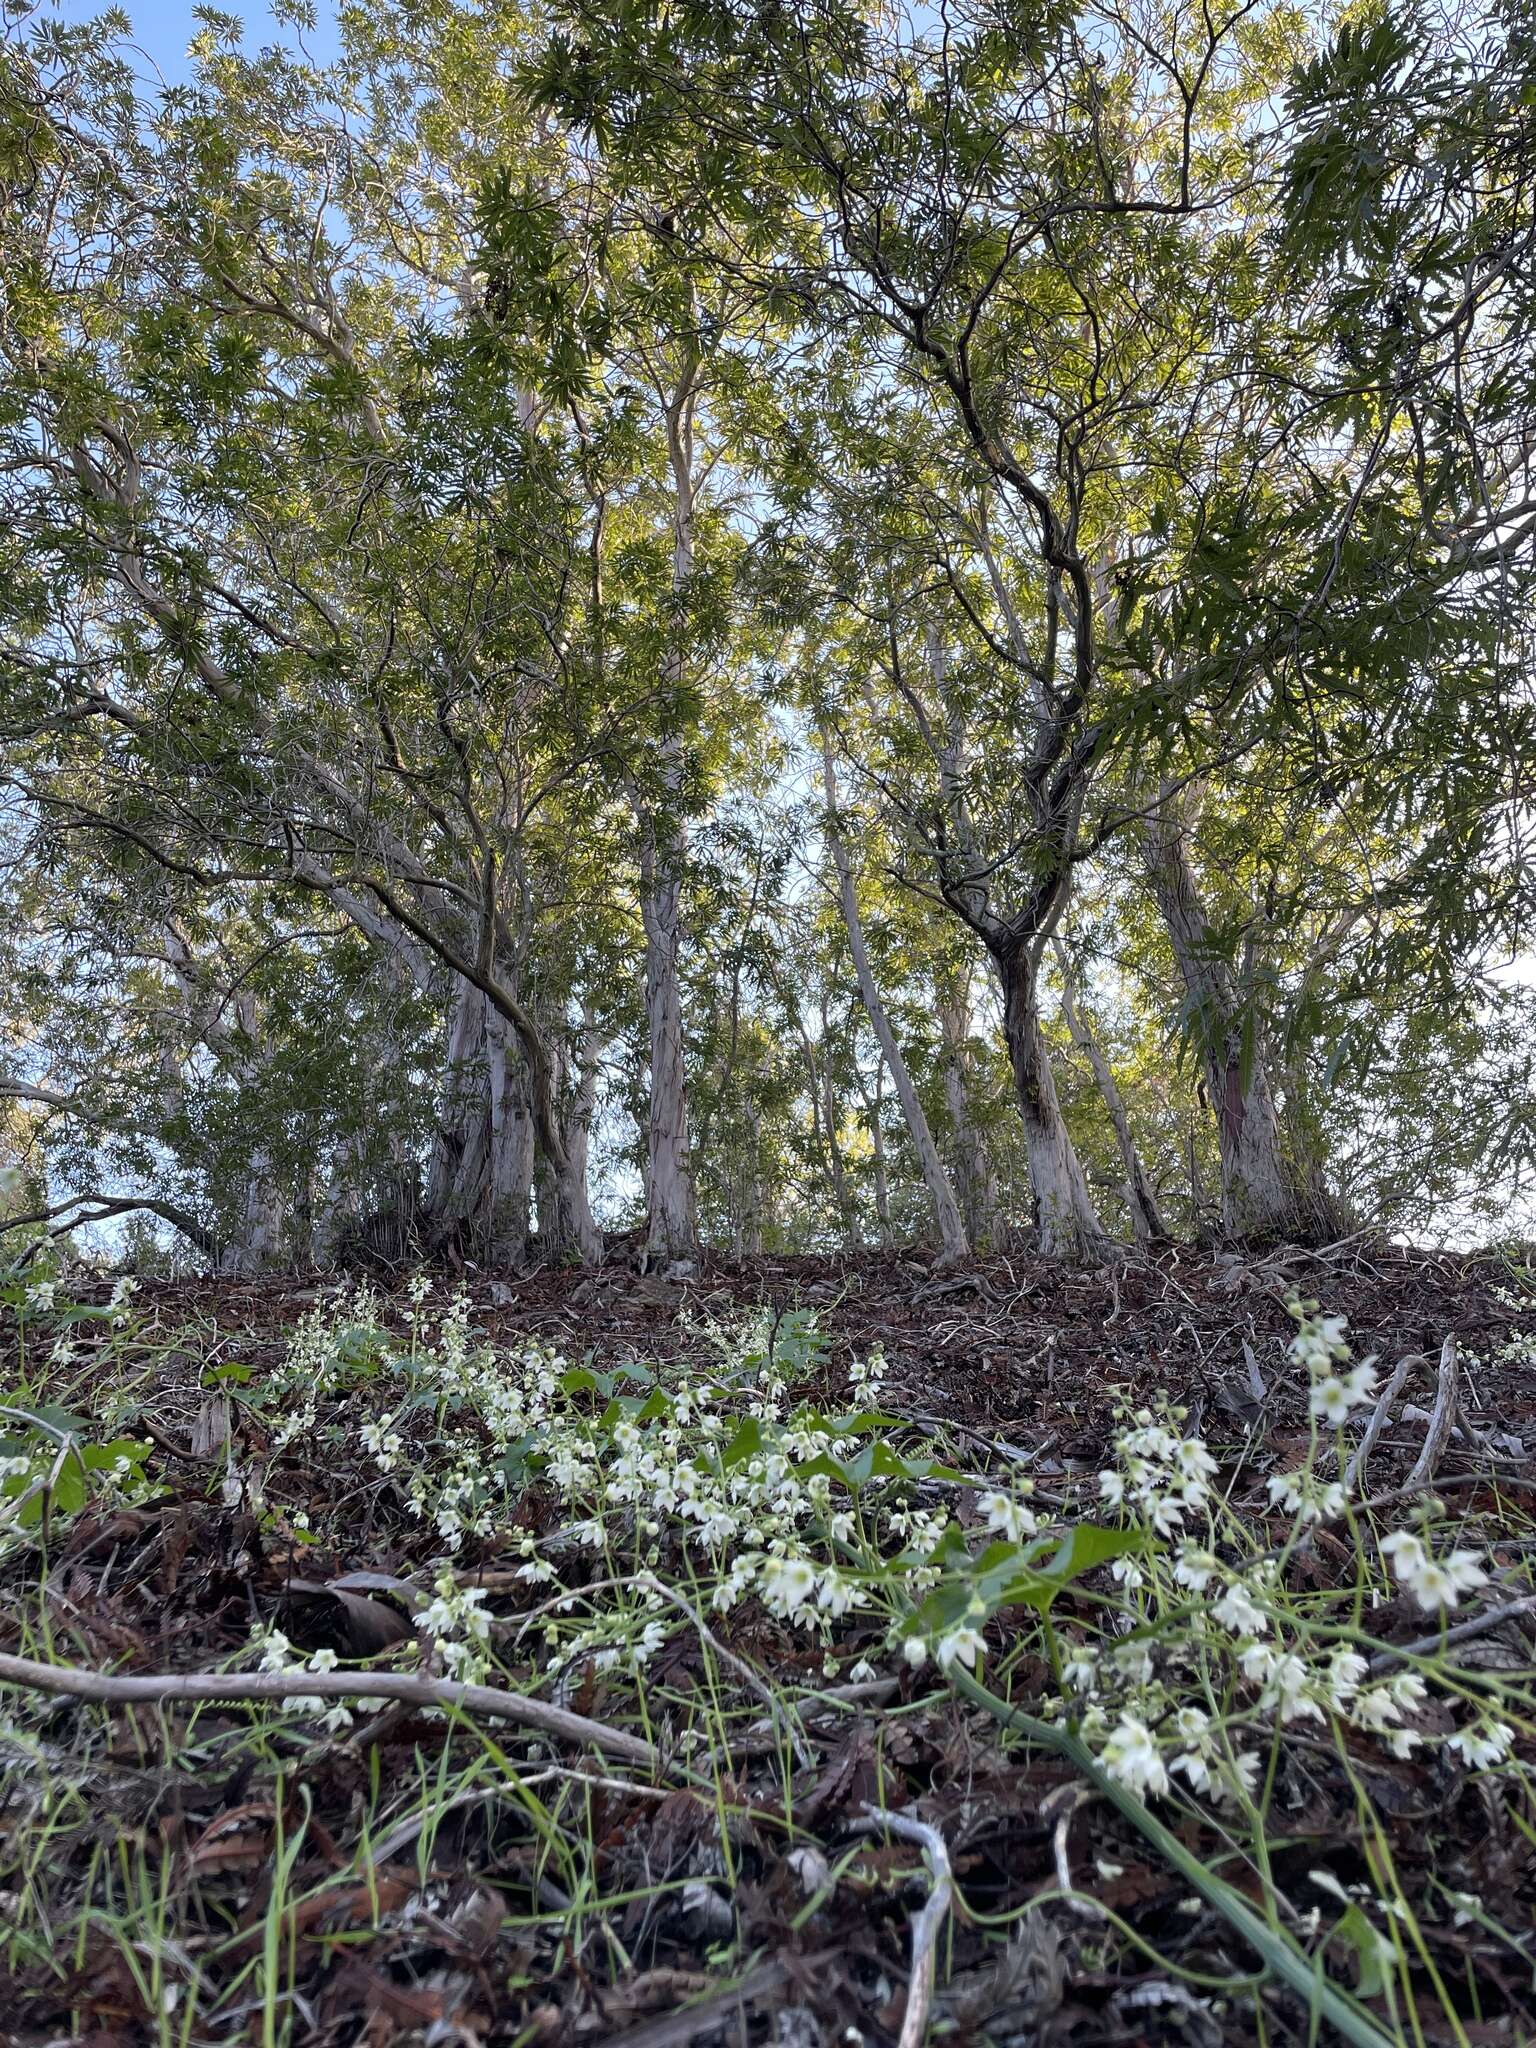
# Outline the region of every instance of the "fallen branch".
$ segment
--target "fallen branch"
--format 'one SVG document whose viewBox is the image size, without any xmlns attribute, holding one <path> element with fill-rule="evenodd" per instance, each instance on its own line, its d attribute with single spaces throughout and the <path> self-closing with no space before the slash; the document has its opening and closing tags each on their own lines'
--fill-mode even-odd
<svg viewBox="0 0 1536 2048">
<path fill-rule="evenodd" d="M 1411 1352 L 1399 1360 L 1374 1410 L 1364 1433 L 1349 1462 L 1345 1477 L 1346 1489 L 1352 1493 L 1358 1481 L 1365 1471 L 1372 1451 L 1378 1438 L 1390 1417 L 1394 1405 L 1411 1371 L 1428 1361 L 1423 1353 Z"/>
<path fill-rule="evenodd" d="M 952 1876 L 946 1844 L 937 1829 L 912 1817 L 865 1804 L 866 1820 L 855 1824 L 859 1832 L 881 1829 L 922 1846 L 928 1862 L 932 1881 L 929 1894 L 922 1908 L 912 1918 L 912 1949 L 909 1991 L 897 2048 L 920 2048 L 925 2038 L 934 1985 L 938 1936 L 949 1913 L 953 1893 Z"/>
<path fill-rule="evenodd" d="M 1431 1482 L 1449 1439 L 1456 1415 L 1459 1364 L 1454 1334 L 1448 1334 L 1443 1342 L 1437 1377 L 1436 1396 L 1424 1445 L 1405 1483 L 1412 1489 Z"/>
<path fill-rule="evenodd" d="M 185 1674 L 109 1675 L 75 1666 L 50 1665 L 0 1653 L 0 1683 L 107 1704 L 266 1701 L 300 1695 L 327 1698 L 378 1698 L 423 1707 L 447 1708 L 509 1721 L 573 1744 L 591 1747 L 651 1771 L 660 1768 L 661 1759 L 651 1743 L 544 1701 L 482 1685 L 384 1672 L 314 1672 L 306 1670 L 245 1674 L 189 1673 Z"/>
<path fill-rule="evenodd" d="M 1394 1661 L 1412 1657 L 1432 1655 L 1451 1644 L 1472 1639 L 1490 1632 L 1504 1623 L 1536 1612 L 1536 1594 L 1497 1607 L 1438 1632 L 1401 1645 L 1385 1645 L 1369 1662 L 1373 1672 Z"/>
</svg>

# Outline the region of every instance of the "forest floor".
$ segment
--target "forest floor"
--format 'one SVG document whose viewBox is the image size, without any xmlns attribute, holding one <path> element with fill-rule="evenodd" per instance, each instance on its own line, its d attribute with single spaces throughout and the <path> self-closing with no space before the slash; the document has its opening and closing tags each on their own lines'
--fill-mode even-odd
<svg viewBox="0 0 1536 2048">
<path fill-rule="evenodd" d="M 1536 1281 L 1529 1263 L 1413 1253 L 1359 1239 L 1321 1254 L 1167 1254 L 1086 1273 L 1019 1256 L 941 1270 L 919 1255 L 704 1261 L 674 1278 L 632 1269 L 377 1280 L 145 1281 L 128 1300 L 103 1277 L 0 1284 L 0 2036 L 18 2043 L 350 2043 L 889 2044 L 1507 2044 L 1536 2041 Z M 1376 1377 L 1339 1435 L 1318 1429 L 1295 1303 L 1346 1318 L 1355 1363 L 1375 1353 Z M 1439 1556 L 1473 1553 L 1453 1614 L 1425 1607 L 1387 1537 L 1406 1528 Z M 1321 1499 L 1379 1412 L 1381 1425 L 1347 1501 L 1292 1513 L 1279 1474 Z M 1137 1447 L 1172 1470 L 1199 1437 L 1210 1473 L 1155 1493 Z M 1209 1621 L 1224 1585 L 1264 1607 L 1245 1633 Z M 1209 1570 L 1173 1569 L 1196 1534 Z M 1169 1729 L 1193 1713 L 1180 1764 Z"/>
</svg>

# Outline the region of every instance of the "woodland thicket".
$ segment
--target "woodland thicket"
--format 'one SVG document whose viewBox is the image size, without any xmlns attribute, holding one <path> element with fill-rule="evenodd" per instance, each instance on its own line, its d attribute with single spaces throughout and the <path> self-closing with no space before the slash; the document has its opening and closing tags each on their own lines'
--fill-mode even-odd
<svg viewBox="0 0 1536 2048">
<path fill-rule="evenodd" d="M 86 23 L 13 7 L 0 51 L 0 1142 L 5 1218 L 37 1231 L 125 1215 L 134 1245 L 239 1271 L 356 1256 L 598 1260 L 619 1232 L 654 1260 L 925 1240 L 949 1258 L 1019 1240 L 1078 1260 L 1160 1237 L 1333 1242 L 1359 1228 L 1504 1230 L 1536 1163 L 1529 966 L 1536 299 L 1536 19 L 1527 0 L 1444 13 L 1403 0 L 1320 10 L 1280 0 L 965 0 L 903 11 L 844 0 L 389 0 L 339 11 L 339 55 L 311 62 L 304 0 L 288 0 L 283 44 L 257 52 L 229 16 L 198 10 L 191 83 L 158 83 L 116 9 Z"/>
</svg>

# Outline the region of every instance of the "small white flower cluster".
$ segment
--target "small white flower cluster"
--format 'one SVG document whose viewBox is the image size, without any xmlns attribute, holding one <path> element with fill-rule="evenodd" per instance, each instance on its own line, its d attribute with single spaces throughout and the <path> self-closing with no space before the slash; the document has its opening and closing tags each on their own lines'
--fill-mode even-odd
<svg viewBox="0 0 1536 2048">
<path fill-rule="evenodd" d="M 1234 1746 L 1244 1726 L 1341 1723 L 1374 1738 L 1403 1758 L 1431 1738 L 1412 1723 L 1429 1701 L 1427 1681 L 1412 1667 L 1371 1683 L 1367 1658 L 1333 1631 L 1316 1632 L 1280 1584 L 1280 1553 L 1254 1556 L 1239 1517 L 1210 1492 L 1216 1466 L 1201 1442 L 1180 1435 L 1181 1412 L 1141 1410 L 1117 1440 L 1115 1469 L 1100 1475 L 1101 1496 L 1152 1533 L 1183 1533 L 1171 1558 L 1156 1545 L 1115 1561 L 1111 1574 L 1140 1605 L 1129 1639 L 1119 1643 L 1073 1642 L 1061 1663 L 1077 1724 L 1111 1773 L 1140 1793 L 1162 1795 L 1175 1774 L 1218 1802 L 1252 1789 L 1258 1755 Z M 1323 1420 L 1368 1398 L 1375 1374 L 1369 1365 L 1340 1372 L 1351 1358 L 1343 1318 L 1317 1315 L 1315 1304 L 1295 1304 L 1299 1329 L 1290 1349 L 1312 1376 L 1313 1414 Z M 1428 1536 L 1399 1530 L 1380 1544 L 1394 1577 L 1430 1612 L 1449 1608 L 1487 1581 L 1479 1553 L 1457 1549 L 1437 1558 Z M 1343 1481 L 1322 1477 L 1310 1457 L 1301 1469 L 1268 1480 L 1269 1502 L 1292 1516 L 1295 1532 L 1343 1515 L 1349 1506 Z M 1501 1760 L 1514 1740 L 1506 1724 L 1483 1718 L 1445 1741 L 1463 1759 Z M 1190 1702 L 1204 1689 L 1212 1705 L 1224 1690 L 1232 1702 L 1220 1725 Z M 1184 1528 L 1199 1513 L 1208 1520 L 1204 1540 Z"/>
<path fill-rule="evenodd" d="M 333 1672 L 340 1661 L 335 1650 L 324 1648 L 314 1651 L 305 1663 L 295 1662 L 294 1646 L 282 1631 L 257 1624 L 252 1631 L 252 1644 L 260 1647 L 259 1671 L 301 1678 L 305 1672 L 316 1674 Z M 320 1719 L 327 1731 L 334 1734 L 344 1732 L 353 1725 L 353 1711 L 345 1702 L 327 1701 L 320 1695 L 296 1692 L 284 1696 L 281 1703 L 285 1711 Z M 377 1709 L 384 1702 L 361 1702 L 365 1708 Z"/>
<path fill-rule="evenodd" d="M 1184 1409 L 1171 1409 L 1158 1416 L 1145 1407 L 1135 1414 L 1133 1426 L 1121 1432 L 1116 1442 L 1116 1468 L 1099 1473 L 1099 1497 L 1112 1507 L 1127 1509 L 1162 1537 L 1175 1533 L 1189 1515 L 1207 1507 L 1210 1480 L 1218 1468 L 1202 1439 L 1182 1436 L 1177 1426 L 1187 1418 Z"/>
<path fill-rule="evenodd" d="M 1459 1548 L 1437 1559 L 1423 1537 L 1410 1531 L 1395 1531 L 1381 1541 L 1381 1552 L 1390 1560 L 1393 1574 L 1426 1612 L 1458 1606 L 1461 1597 L 1487 1583 L 1487 1573 L 1482 1569 L 1481 1553 Z"/>
<path fill-rule="evenodd" d="M 417 1630 L 431 1639 L 435 1653 L 451 1677 L 464 1682 L 479 1682 L 488 1671 L 492 1618 L 485 1608 L 486 1593 L 480 1588 L 459 1585 L 451 1572 L 444 1572 L 436 1582 L 434 1599 L 416 1615 Z"/>
<path fill-rule="evenodd" d="M 530 1617 L 549 1672 L 642 1672 L 683 1624 L 654 1590 L 654 1575 L 674 1569 L 701 1609 L 721 1615 L 754 1598 L 767 1616 L 820 1642 L 826 1664 L 850 1619 L 870 1616 L 898 1660 L 956 1674 L 981 1667 L 1013 1573 L 1037 1572 L 1054 1536 L 1027 1483 L 975 1485 L 970 1505 L 924 1499 L 877 1417 L 836 1421 L 792 1403 L 791 1366 L 805 1333 L 786 1346 L 763 1319 L 730 1340 L 714 1331 L 721 1369 L 599 1375 L 540 1345 L 505 1354 L 472 1342 L 464 1298 L 448 1304 L 433 1334 L 414 1312 L 408 1351 L 377 1330 L 355 1341 L 369 1303 L 344 1303 L 332 1331 L 317 1323 L 296 1336 L 288 1385 L 376 1395 L 334 1404 L 335 1421 L 450 1555 L 494 1537 L 504 1557 L 513 1507 L 534 1482 L 553 1495 L 559 1510 L 542 1534 L 516 1533 L 516 1579 L 549 1593 Z M 1400 1756 L 1440 1739 L 1463 1760 L 1501 1761 L 1514 1740 L 1506 1724 L 1483 1715 L 1445 1739 L 1423 1728 L 1429 1688 L 1416 1668 L 1377 1680 L 1348 1632 L 1317 1626 L 1286 1588 L 1281 1550 L 1256 1550 L 1254 1525 L 1221 1497 L 1216 1459 L 1178 1407 L 1147 1407 L 1126 1417 L 1098 1493 L 1130 1525 L 1108 1569 L 1117 1589 L 1099 1632 L 1077 1624 L 1054 1640 L 1064 1691 L 1037 1710 L 1072 1724 L 1120 1781 L 1150 1798 L 1180 1787 L 1220 1805 L 1251 1796 L 1274 1728 L 1343 1724 Z M 444 1668 L 463 1678 L 490 1670 L 492 1627 L 481 1594 L 445 1570 L 418 1624 Z M 1428 1533 L 1399 1532 L 1381 1543 L 1388 1569 L 1428 1609 L 1451 1607 L 1486 1579 L 1476 1553 L 1436 1556 Z M 1368 1397 L 1367 1367 L 1352 1367 L 1343 1320 L 1298 1305 L 1293 1353 L 1319 1388 L 1342 1386 L 1349 1407 Z M 1345 1487 L 1307 1461 L 1267 1482 L 1271 1505 L 1292 1517 L 1292 1536 L 1347 1512 Z M 878 1358 L 852 1374 L 854 1396 L 871 1402 L 886 1372 Z M 882 1451 L 881 1477 L 851 1478 L 865 1452 Z"/>
<path fill-rule="evenodd" d="M 1347 1325 L 1345 1317 L 1318 1315 L 1318 1303 L 1293 1300 L 1289 1310 L 1300 1326 L 1289 1347 L 1292 1358 L 1307 1368 L 1311 1381 L 1309 1405 L 1312 1418 L 1336 1428 L 1345 1423 L 1356 1408 L 1372 1400 L 1378 1381 L 1374 1358 L 1367 1359 L 1343 1372 L 1336 1369 L 1349 1363 L 1353 1355 L 1345 1336 Z"/>
<path fill-rule="evenodd" d="M 877 1347 L 864 1357 L 854 1359 L 849 1368 L 849 1383 L 854 1396 L 861 1401 L 874 1402 L 881 1397 L 888 1375 L 888 1363 L 882 1350 Z"/>
</svg>

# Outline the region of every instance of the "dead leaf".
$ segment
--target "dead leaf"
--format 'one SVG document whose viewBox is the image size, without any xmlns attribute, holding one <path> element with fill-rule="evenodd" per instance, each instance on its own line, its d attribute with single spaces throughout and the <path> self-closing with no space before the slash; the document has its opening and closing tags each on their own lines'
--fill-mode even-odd
<svg viewBox="0 0 1536 2048">
<path fill-rule="evenodd" d="M 287 1595 L 330 1601 L 339 1609 L 348 1652 L 355 1657 L 370 1657 L 411 1636 L 411 1626 L 395 1607 L 338 1586 L 300 1579 L 291 1579 L 286 1588 Z"/>
</svg>

